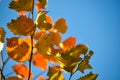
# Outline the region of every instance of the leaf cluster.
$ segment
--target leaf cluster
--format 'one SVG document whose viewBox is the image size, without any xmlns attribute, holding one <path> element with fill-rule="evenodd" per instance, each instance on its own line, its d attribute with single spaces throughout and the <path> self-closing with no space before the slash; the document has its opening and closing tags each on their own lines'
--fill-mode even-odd
<svg viewBox="0 0 120 80">
<path fill-rule="evenodd" d="M 92 67 L 89 62 L 90 59 L 93 54 L 93 51 L 88 49 L 88 48 L 89 47 L 84 44 L 76 44 L 76 38 L 74 37 L 69 37 L 65 40 L 63 42 L 61 34 L 67 33 L 66 32 L 68 28 L 67 23 L 67 22 L 64 18 L 60 18 L 54 22 L 51 17 L 47 15 L 48 11 L 46 11 L 46 7 L 48 2 L 47 0 L 39 0 L 36 2 L 33 0 L 14 0 L 9 4 L 9 8 L 15 10 L 19 15 L 17 19 L 13 19 L 8 23 L 7 24 L 8 29 L 15 35 L 11 38 L 7 38 L 6 51 L 10 59 L 14 60 L 15 61 L 19 63 L 17 64 L 12 67 L 14 72 L 20 76 L 12 76 L 5 79 L 8 80 L 21 80 L 25 79 L 32 80 L 34 76 L 32 72 L 31 65 L 33 65 L 39 68 L 44 71 L 44 72 L 48 70 L 47 74 L 48 78 L 45 78 L 41 75 L 39 75 L 38 80 L 64 80 L 63 72 L 67 72 L 71 74 L 70 78 L 76 71 L 80 71 L 82 74 L 87 69 L 92 69 Z M 90 73 L 84 76 L 79 78 L 79 80 L 96 80 L 96 79 L 98 75 L 91 72 Z M 3 28 L 0 28 L 0 42 L 4 43 L 5 32 Z M 37 13 L 37 15 L 35 22 L 33 16 L 34 9 L 33 11 L 35 5 Z M 29 62 L 29 66 L 22 64 L 25 62 Z M 50 66 L 49 63 L 50 61 L 55 66 Z M 32 18 L 26 14 L 27 13 L 31 14 Z M 18 36 L 20 37 L 15 37 Z"/>
</svg>

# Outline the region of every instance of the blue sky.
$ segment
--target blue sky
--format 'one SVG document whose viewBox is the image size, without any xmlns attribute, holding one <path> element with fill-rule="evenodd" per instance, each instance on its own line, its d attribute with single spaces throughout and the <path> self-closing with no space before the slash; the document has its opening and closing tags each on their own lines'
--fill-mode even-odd
<svg viewBox="0 0 120 80">
<path fill-rule="evenodd" d="M 89 47 L 89 49 L 92 49 L 95 53 L 90 62 L 93 67 L 93 69 L 92 71 L 99 74 L 99 76 L 97 80 L 120 80 L 120 57 L 120 46 L 119 48 L 120 42 L 120 0 L 73 0 L 49 0 L 48 7 L 47 5 L 47 10 L 49 11 L 48 15 L 50 15 L 54 20 L 54 21 L 58 19 L 59 18 L 64 17 L 67 21 L 69 27 L 67 33 L 63 35 L 63 39 L 67 38 L 69 36 L 75 36 L 77 39 L 77 43 L 87 44 Z M 8 31 L 6 24 L 6 23 L 10 22 L 11 19 L 15 19 L 18 16 L 15 11 L 11 10 L 8 9 L 8 4 L 9 4 L 11 0 L 2 0 L 0 3 L 0 26 L 4 27 L 5 30 Z M 7 37 L 11 37 L 11 34 L 7 33 Z M 73 80 L 74 80 L 74 77 L 77 77 L 73 75 Z"/>
</svg>

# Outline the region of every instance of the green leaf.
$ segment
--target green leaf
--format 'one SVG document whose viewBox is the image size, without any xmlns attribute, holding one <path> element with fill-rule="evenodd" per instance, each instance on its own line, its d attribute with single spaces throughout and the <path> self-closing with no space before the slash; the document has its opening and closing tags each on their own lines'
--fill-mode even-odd
<svg viewBox="0 0 120 80">
<path fill-rule="evenodd" d="M 16 0 L 18 1 L 13 0 L 9 5 L 9 8 L 12 9 L 16 10 L 17 12 L 22 11 L 31 11 L 32 7 L 33 0 Z"/>
<path fill-rule="evenodd" d="M 91 71 L 90 73 L 86 75 L 79 78 L 78 80 L 96 80 L 98 76 L 98 74 L 93 74 Z"/>
<path fill-rule="evenodd" d="M 36 26 L 41 30 L 48 30 L 52 28 L 52 25 L 46 21 L 46 13 L 48 12 L 44 11 L 40 11 L 37 16 L 36 22 Z"/>
<path fill-rule="evenodd" d="M 78 64 L 78 68 L 83 74 L 84 72 L 84 70 L 87 69 L 92 69 L 91 65 L 89 63 L 90 56 L 85 56 L 84 61 L 83 59 L 79 65 Z"/>
<path fill-rule="evenodd" d="M 19 16 L 16 20 L 11 20 L 11 22 L 7 24 L 8 28 L 15 34 L 13 35 L 21 35 L 26 36 L 31 35 L 31 33 L 35 30 L 35 26 L 33 20 L 31 18 L 21 15 L 23 16 Z"/>
<path fill-rule="evenodd" d="M 49 79 L 47 80 L 64 80 L 64 76 L 62 74 L 61 68 L 58 66 L 52 66 L 54 67 L 49 67 L 49 70 L 47 74 L 49 77 Z"/>
<path fill-rule="evenodd" d="M 66 20 L 63 18 L 61 18 L 57 20 L 54 26 L 54 27 L 57 31 L 61 33 L 65 33 L 66 32 L 68 27 L 67 26 Z"/>
<path fill-rule="evenodd" d="M 47 4 L 47 0 L 38 0 L 41 4 L 41 6 L 45 6 Z"/>
<path fill-rule="evenodd" d="M 5 30 L 1 27 L 0 28 L 0 42 L 3 43 L 4 43 L 4 38 L 6 34 Z"/>
</svg>

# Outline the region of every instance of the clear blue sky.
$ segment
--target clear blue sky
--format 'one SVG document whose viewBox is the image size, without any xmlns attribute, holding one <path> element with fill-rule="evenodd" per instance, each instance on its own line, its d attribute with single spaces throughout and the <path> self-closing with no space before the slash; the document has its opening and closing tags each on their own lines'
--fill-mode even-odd
<svg viewBox="0 0 120 80">
<path fill-rule="evenodd" d="M 59 18 L 64 17 L 67 21 L 69 28 L 68 27 L 68 32 L 64 35 L 64 39 L 68 37 L 69 36 L 75 36 L 77 39 L 77 43 L 81 43 L 86 44 L 89 46 L 89 49 L 92 49 L 95 53 L 90 62 L 92 64 L 93 68 L 92 72 L 100 74 L 97 80 L 120 80 L 120 0 L 49 0 L 48 6 L 47 9 L 50 12 L 47 14 L 51 15 L 54 20 L 58 19 Z M 13 18 L 15 19 L 17 15 L 15 11 L 11 10 L 8 9 L 8 5 L 11 0 L 2 0 L 0 3 L 0 26 L 4 27 L 4 29 L 8 30 L 6 24 L 8 22 Z M 11 34 L 7 33 L 7 37 L 11 37 Z M 75 75 L 73 78 L 76 77 Z"/>
</svg>

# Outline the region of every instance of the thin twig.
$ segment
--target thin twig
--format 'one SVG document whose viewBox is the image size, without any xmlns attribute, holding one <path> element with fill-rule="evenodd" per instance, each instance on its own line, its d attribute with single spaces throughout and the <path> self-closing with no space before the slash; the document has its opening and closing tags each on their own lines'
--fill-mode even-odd
<svg viewBox="0 0 120 80">
<path fill-rule="evenodd" d="M 33 52 L 33 39 L 34 31 L 31 35 L 31 53 L 29 63 L 29 71 L 28 80 L 30 80 L 31 72 L 31 64 Z M 33 1 L 31 13 L 32 15 L 32 19 L 34 22 L 34 14 L 33 16 L 34 12 L 34 0 Z"/>
<path fill-rule="evenodd" d="M 2 78 L 5 80 L 5 77 L 3 73 L 4 68 L 9 59 L 8 57 L 4 62 L 3 57 L 2 50 L 0 54 L 1 54 L 1 60 L 2 64 L 1 67 L 2 65 L 1 70 L 1 80 L 2 80 Z"/>
</svg>

